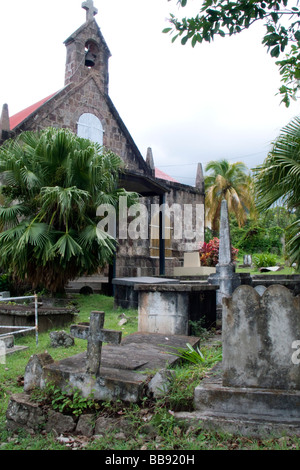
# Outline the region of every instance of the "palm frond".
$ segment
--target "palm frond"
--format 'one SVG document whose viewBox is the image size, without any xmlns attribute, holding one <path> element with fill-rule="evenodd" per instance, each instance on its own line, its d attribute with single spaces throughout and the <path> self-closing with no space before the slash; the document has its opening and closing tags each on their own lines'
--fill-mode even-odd
<svg viewBox="0 0 300 470">
<path fill-rule="evenodd" d="M 26 208 L 21 204 L 16 204 L 11 206 L 7 207 L 0 206 L 0 227 L 7 227 L 5 228 L 16 226 L 19 222 L 19 216 L 20 216 L 26 212 Z"/>
<path fill-rule="evenodd" d="M 66 232 L 61 235 L 53 246 L 52 248 L 52 252 L 59 255 L 62 259 L 63 263 L 70 261 L 71 258 L 79 256 L 83 254 L 82 248 L 77 242 L 70 232 Z"/>
<path fill-rule="evenodd" d="M 114 253 L 116 244 L 116 240 L 112 236 L 105 232 L 96 225 L 92 224 L 87 226 L 86 226 L 84 230 L 78 235 L 78 241 L 85 251 L 86 250 L 92 247 L 95 242 L 99 248 L 102 247 L 108 250 L 112 254 Z"/>
<path fill-rule="evenodd" d="M 287 238 L 288 240 L 286 244 L 286 248 L 289 254 L 291 264 L 296 263 L 298 271 L 300 267 L 300 220 L 296 220 L 295 222 L 288 227 L 287 228 L 286 233 L 287 231 Z"/>
<path fill-rule="evenodd" d="M 58 212 L 60 221 L 64 220 L 65 226 L 67 223 L 67 221 L 70 217 L 75 212 L 77 216 L 82 216 L 89 199 L 89 193 L 86 191 L 80 190 L 76 187 L 64 188 L 56 186 L 57 187 L 46 187 L 42 188 L 40 192 L 41 196 L 41 201 L 42 205 L 41 210 L 42 213 L 50 213 L 54 211 Z"/>
</svg>

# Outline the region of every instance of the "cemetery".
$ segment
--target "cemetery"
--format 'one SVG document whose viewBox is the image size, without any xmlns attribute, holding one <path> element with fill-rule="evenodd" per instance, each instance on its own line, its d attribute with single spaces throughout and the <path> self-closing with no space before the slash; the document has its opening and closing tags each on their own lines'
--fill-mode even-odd
<svg viewBox="0 0 300 470">
<path fill-rule="evenodd" d="M 295 294 L 297 282 L 287 287 L 280 283 L 280 279 L 268 286 L 241 281 L 230 258 L 230 240 L 227 204 L 223 201 L 220 228 L 220 249 L 219 264 L 211 279 L 178 282 L 178 277 L 157 283 L 155 278 L 134 282 L 134 290 L 138 292 L 137 330 L 123 337 L 121 329 L 105 329 L 105 311 L 90 310 L 88 321 L 69 322 L 69 331 L 51 331 L 49 337 L 55 350 L 65 348 L 65 358 L 56 361 L 49 352 L 35 353 L 28 357 L 22 381 L 22 391 L 11 395 L 7 403 L 6 426 L 8 432 L 19 432 L 21 428 L 35 436 L 39 428 L 50 434 L 54 432 L 74 443 L 83 434 L 87 437 L 102 435 L 104 428 L 117 429 L 124 435 L 125 422 L 115 417 L 107 418 L 92 411 L 91 404 L 122 403 L 124 407 L 137 406 L 142 410 L 142 403 L 165 400 L 181 362 L 181 353 L 188 343 L 194 352 L 205 349 L 206 341 L 199 337 L 191 335 L 188 327 L 189 311 L 212 312 L 210 328 L 216 329 L 217 308 L 221 309 L 220 335 L 210 334 L 214 345 L 222 349 L 222 356 L 211 363 L 203 377 L 194 387 L 192 402 L 186 409 L 170 411 L 178 429 L 197 429 L 203 432 L 223 432 L 241 439 L 283 439 L 292 440 L 300 437 L 300 356 L 300 296 Z M 88 410 L 74 415 L 43 406 L 31 399 L 31 395 L 54 386 L 67 398 L 78 394 L 90 403 Z M 83 344 L 82 352 L 72 355 L 68 353 L 78 339 Z M 200 303 L 189 299 L 204 293 Z M 147 407 L 149 423 L 154 418 Z M 124 309 L 123 320 L 131 309 Z M 93 427 L 88 425 L 88 420 L 93 421 Z"/>
<path fill-rule="evenodd" d="M 244 164 L 212 160 L 205 169 L 213 172 L 204 178 L 202 163 L 197 163 L 195 186 L 183 184 L 156 168 L 151 147 L 143 158 L 109 96 L 108 62 L 111 54 L 95 18 L 98 12 L 92 0 L 81 3 L 87 19 L 64 43 L 66 50 L 65 82 L 62 89 L 10 118 L 7 104 L 3 105 L 0 121 L 0 207 L 0 450 L 21 449 L 153 450 L 256 449 L 300 449 L 300 241 L 298 167 L 274 184 L 276 146 L 261 167 L 254 169 L 255 177 L 251 182 Z M 283 198 L 285 206 L 274 215 L 270 208 Z M 273 260 L 275 253 L 283 255 L 285 267 Z M 300 124 L 300 120 L 293 123 L 287 134 Z M 244 261 L 237 262 L 239 247 Z M 254 275 L 251 270 L 254 263 L 258 269 Z"/>
</svg>

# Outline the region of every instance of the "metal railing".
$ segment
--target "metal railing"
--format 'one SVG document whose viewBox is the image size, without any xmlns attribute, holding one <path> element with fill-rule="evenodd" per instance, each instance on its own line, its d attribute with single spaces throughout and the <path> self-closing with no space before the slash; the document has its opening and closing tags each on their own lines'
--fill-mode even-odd
<svg viewBox="0 0 300 470">
<path fill-rule="evenodd" d="M 22 300 L 26 299 L 26 300 L 35 298 L 35 327 L 18 326 L 14 326 L 6 325 L 0 326 L 0 329 L 6 329 L 15 330 L 13 334 L 21 333 L 29 331 L 35 330 L 36 334 L 36 345 L 38 345 L 38 296 L 35 294 L 34 296 L 14 297 L 0 297 L 0 302 L 7 302 L 15 300 Z M 9 333 L 3 333 L 5 334 L 0 334 L 0 338 L 7 335 Z"/>
</svg>

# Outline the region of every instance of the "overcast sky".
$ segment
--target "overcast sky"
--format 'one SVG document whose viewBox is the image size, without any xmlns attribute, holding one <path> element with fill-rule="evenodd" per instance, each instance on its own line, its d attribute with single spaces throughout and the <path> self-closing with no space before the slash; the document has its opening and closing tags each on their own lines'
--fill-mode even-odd
<svg viewBox="0 0 300 470">
<path fill-rule="evenodd" d="M 93 0 L 100 13 L 95 17 L 112 54 L 110 61 L 110 96 L 144 158 L 148 147 L 152 148 L 156 166 L 182 183 L 194 185 L 197 163 L 202 162 L 204 169 L 207 161 L 227 158 L 230 162 L 243 161 L 249 169 L 263 162 L 274 139 L 278 136 L 280 129 L 299 113 L 299 102 L 286 109 L 276 94 L 280 84 L 278 68 L 261 43 L 263 28 L 258 25 L 234 38 L 219 39 L 210 44 L 202 44 L 193 49 L 189 44 L 181 46 L 179 42 L 172 44 L 170 36 L 162 33 L 170 13 L 187 16 L 198 9 L 202 0 L 189 0 L 190 8 L 178 9 L 176 0 Z M 8 103 L 10 116 L 63 87 L 66 52 L 63 41 L 85 22 L 85 11 L 81 8 L 82 0 L 1 0 L 0 5 L 0 45 L 1 63 L 0 86 L 0 104 Z"/>
</svg>

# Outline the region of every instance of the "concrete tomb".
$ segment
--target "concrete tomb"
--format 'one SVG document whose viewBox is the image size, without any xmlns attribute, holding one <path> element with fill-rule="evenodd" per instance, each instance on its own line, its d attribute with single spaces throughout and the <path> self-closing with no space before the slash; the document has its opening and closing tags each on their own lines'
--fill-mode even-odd
<svg viewBox="0 0 300 470">
<path fill-rule="evenodd" d="M 80 323 L 71 326 L 70 333 L 73 337 L 87 340 L 87 351 L 59 361 L 54 361 L 48 354 L 46 359 L 40 355 L 34 355 L 30 360 L 26 368 L 24 379 L 24 391 L 28 392 L 37 385 L 43 388 L 47 382 L 53 382 L 60 388 L 71 393 L 74 388 L 79 389 L 84 397 L 93 396 L 95 400 L 113 401 L 118 399 L 129 402 L 139 402 L 145 394 L 149 393 L 148 386 L 151 376 L 148 371 L 165 368 L 178 361 L 178 357 L 170 353 L 169 347 L 185 347 L 187 342 L 194 346 L 199 345 L 199 338 L 186 336 L 174 336 L 169 338 L 164 335 L 150 335 L 138 333 L 130 335 L 121 341 L 121 331 L 103 329 L 105 313 L 93 311 L 90 315 L 90 323 Z"/>
<path fill-rule="evenodd" d="M 202 326 L 208 328 L 216 326 L 216 291 L 219 286 L 210 285 L 206 283 L 188 283 L 152 284 L 144 284 L 136 285 L 135 288 L 139 295 L 139 305 L 138 309 L 139 317 L 138 328 L 139 332 L 150 333 L 156 333 L 170 335 L 189 335 L 191 330 L 190 325 L 191 321 L 196 322 L 202 320 Z"/>
<path fill-rule="evenodd" d="M 174 279 L 171 279 L 163 277 L 151 277 L 144 276 L 140 277 L 114 278 L 112 282 L 114 289 L 114 308 L 120 307 L 126 309 L 138 309 L 138 291 L 135 290 L 135 285 L 140 284 L 167 284 L 171 283 L 175 284 L 178 282 Z"/>
<path fill-rule="evenodd" d="M 300 296 L 294 296 L 290 290 L 280 285 L 274 285 L 267 288 L 261 295 L 251 286 L 243 285 L 237 288 L 230 297 L 223 299 L 223 327 L 222 331 L 223 353 L 223 360 L 209 377 L 195 389 L 195 413 L 194 417 L 215 428 L 220 427 L 224 430 L 248 435 L 277 434 L 277 432 L 300 435 Z"/>
<path fill-rule="evenodd" d="M 35 325 L 35 312 L 34 305 L 30 304 L 26 305 L 20 304 L 6 304 L 1 301 L 0 308 L 0 323 L 3 327 L 7 326 L 6 332 L 11 332 L 8 327 L 10 326 L 23 328 L 32 327 Z M 39 305 L 38 312 L 38 320 L 39 332 L 44 332 L 55 327 L 65 326 L 75 321 L 76 317 L 76 308 L 43 305 Z"/>
</svg>

